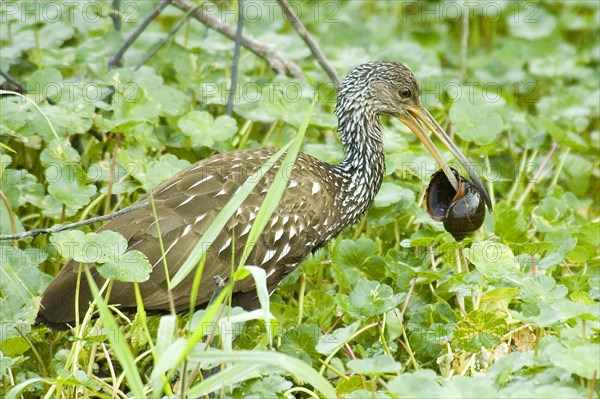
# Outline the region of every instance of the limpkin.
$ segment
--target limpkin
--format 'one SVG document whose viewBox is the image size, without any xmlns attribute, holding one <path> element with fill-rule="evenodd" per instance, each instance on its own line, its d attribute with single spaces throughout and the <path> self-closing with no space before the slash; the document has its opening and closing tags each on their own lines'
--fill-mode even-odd
<svg viewBox="0 0 600 399">
<path fill-rule="evenodd" d="M 421 103 L 418 85 L 412 72 L 402 64 L 394 62 L 372 62 L 358 66 L 343 80 L 335 110 L 339 123 L 338 131 L 346 153 L 345 159 L 337 165 L 326 163 L 300 152 L 294 166 L 284 195 L 246 262 L 266 269 L 268 288 L 272 291 L 284 277 L 309 254 L 358 220 L 368 209 L 381 185 L 384 172 L 384 155 L 379 116 L 386 115 L 396 117 L 411 129 L 441 166 L 451 182 L 457 182 L 446 162 L 425 131 L 421 122 L 433 132 L 465 168 L 491 210 L 491 202 L 480 179 L 469 162 Z M 277 151 L 272 148 L 240 150 L 216 155 L 198 162 L 159 185 L 152 193 L 169 273 L 173 277 L 211 222 L 245 180 Z M 198 306 L 207 303 L 215 291 L 215 277 L 227 278 L 231 272 L 232 254 L 241 254 L 250 228 L 277 169 L 277 165 L 268 172 L 214 241 L 207 253 L 197 301 Z M 154 267 L 149 280 L 139 284 L 146 309 L 166 310 L 170 308 L 158 235 L 152 210 L 147 207 L 120 216 L 108 222 L 100 229 L 120 232 L 128 241 L 128 248 L 142 251 Z M 56 327 L 74 323 L 78 264 L 72 261 L 63 268 L 44 293 L 37 320 Z M 134 308 L 136 303 L 131 283 L 114 281 L 109 302 L 121 308 Z M 235 284 L 233 301 L 245 308 L 256 302 L 254 286 L 250 278 Z M 193 272 L 171 292 L 176 310 L 188 309 L 193 277 Z M 82 278 L 79 293 L 79 308 L 83 315 L 92 299 L 88 284 Z M 96 271 L 94 277 L 99 285 L 105 281 Z"/>
</svg>

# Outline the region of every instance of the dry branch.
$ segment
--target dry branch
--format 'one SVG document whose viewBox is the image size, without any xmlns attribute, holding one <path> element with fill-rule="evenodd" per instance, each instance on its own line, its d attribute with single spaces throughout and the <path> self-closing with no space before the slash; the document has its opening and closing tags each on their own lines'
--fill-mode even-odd
<svg viewBox="0 0 600 399">
<path fill-rule="evenodd" d="M 96 217 L 73 223 L 62 225 L 58 225 L 48 228 L 42 228 L 21 232 L 23 233 L 0 235 L 0 241 L 7 240 L 19 240 L 31 236 L 54 233 L 83 226 L 94 223 L 113 219 L 118 216 L 135 210 L 147 207 L 149 205 L 148 201 L 143 201 L 106 215 Z"/>
<path fill-rule="evenodd" d="M 242 46 L 266 61 L 270 67 L 278 74 L 288 75 L 297 78 L 301 80 L 305 80 L 301 68 L 291 60 L 285 58 L 277 51 L 270 46 L 248 35 L 242 35 L 241 40 Z M 214 30 L 222 34 L 232 40 L 235 40 L 236 32 L 236 27 L 223 22 L 214 16 L 207 14 L 201 7 L 193 12 L 193 16 L 209 28 Z M 186 12 L 196 8 L 197 5 L 187 0 L 173 0 L 172 5 Z"/>
<path fill-rule="evenodd" d="M 136 28 L 133 33 L 129 36 L 117 51 L 113 57 L 109 60 L 108 67 L 109 70 L 115 67 L 121 66 L 122 60 L 123 55 L 127 50 L 135 41 L 147 27 L 166 7 L 170 2 L 170 0 L 162 0 L 160 4 L 154 9 L 152 11 Z"/>
<path fill-rule="evenodd" d="M 299 18 L 291 8 L 287 0 L 278 0 L 279 3 L 287 18 L 287 19 L 294 28 L 298 34 L 309 48 L 312 54 L 314 55 L 318 62 L 325 71 L 338 90 L 341 85 L 341 80 L 337 73 L 324 54 L 321 50 L 316 41 L 312 37 Z"/>
</svg>

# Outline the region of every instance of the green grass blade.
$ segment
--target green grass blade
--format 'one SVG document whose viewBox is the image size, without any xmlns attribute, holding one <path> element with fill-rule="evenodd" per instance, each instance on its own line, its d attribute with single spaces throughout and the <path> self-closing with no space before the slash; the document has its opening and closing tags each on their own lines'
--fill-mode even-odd
<svg viewBox="0 0 600 399">
<path fill-rule="evenodd" d="M 161 317 L 156 337 L 156 344 L 153 355 L 154 355 L 155 363 L 151 378 L 151 383 L 153 388 L 153 392 L 156 396 L 163 385 L 162 375 L 170 368 L 162 365 L 166 362 L 163 360 L 172 358 L 171 346 L 175 340 L 175 336 L 177 327 L 177 317 L 174 315 L 167 315 L 162 317 Z"/>
<path fill-rule="evenodd" d="M 220 371 L 216 374 L 206 379 L 200 383 L 191 387 L 188 393 L 188 397 L 192 397 L 196 398 L 205 396 L 223 387 L 231 386 L 253 378 L 258 378 L 262 375 L 257 370 L 264 366 L 258 363 L 250 365 L 241 363 L 234 365 Z"/>
<path fill-rule="evenodd" d="M 134 397 L 145 397 L 144 389 L 144 385 L 141 379 L 139 370 L 136 365 L 134 358 L 119 327 L 99 292 L 99 290 L 88 268 L 84 266 L 84 271 L 93 296 L 100 314 L 100 318 L 106 330 L 113 333 L 106 333 L 111 344 L 117 359 L 123 368 L 124 373 L 129 386 Z"/>
<path fill-rule="evenodd" d="M 261 168 L 246 180 L 239 191 L 233 196 L 211 224 L 197 244 L 190 255 L 173 278 L 171 282 L 171 288 L 177 287 L 200 261 L 206 251 L 227 223 L 268 170 L 270 170 L 284 153 L 287 153 L 281 165 L 294 164 L 300 148 L 316 102 L 313 102 L 294 140 L 284 146 L 275 154 L 265 162 Z M 279 202 L 287 185 L 285 173 L 286 168 L 280 167 L 274 181 L 265 198 L 250 232 L 240 265 L 244 264 L 257 239 Z"/>
<path fill-rule="evenodd" d="M 337 398 L 334 386 L 308 364 L 303 361 L 285 354 L 271 351 L 237 350 L 235 351 L 224 351 L 196 352 L 190 354 L 189 360 L 216 363 L 228 363 L 250 365 L 260 364 L 273 366 L 287 371 L 292 375 L 308 383 L 321 392 L 322 396 L 328 398 Z M 191 396 L 198 396 L 193 394 L 195 387 L 189 392 Z"/>
<path fill-rule="evenodd" d="M 179 285 L 198 264 L 210 245 L 212 244 L 229 220 L 234 214 L 264 175 L 279 159 L 287 150 L 292 143 L 288 143 L 266 161 L 260 169 L 248 178 L 239 191 L 230 199 L 225 207 L 219 213 L 206 231 L 196 245 L 189 256 L 180 268 L 171 281 L 171 289 Z"/>
<path fill-rule="evenodd" d="M 313 101 L 300 127 L 296 136 L 292 142 L 286 155 L 277 172 L 276 176 L 263 201 L 248 236 L 246 245 L 241 259 L 239 263 L 239 268 L 245 265 L 246 261 L 259 237 L 278 205 L 288 184 L 288 165 L 294 165 L 301 147 L 309 121 L 315 106 L 315 101 Z"/>
<path fill-rule="evenodd" d="M 186 341 L 184 338 L 177 338 L 176 340 L 172 341 L 168 347 L 167 346 L 168 351 L 158 358 L 154 365 L 150 378 L 152 382 L 154 396 L 159 395 L 165 381 L 169 381 L 171 377 L 165 377 L 165 374 L 169 374 L 175 372 L 182 361 L 179 360 L 186 357 L 180 355 L 185 351 Z"/>
<path fill-rule="evenodd" d="M 249 270 L 255 283 L 255 287 L 260 306 L 261 319 L 264 321 L 269 341 L 270 343 L 272 339 L 271 319 L 274 319 L 270 311 L 270 301 L 266 273 L 264 269 L 254 266 L 244 266 L 244 269 Z M 232 339 L 231 334 L 227 338 Z M 228 329 L 223 331 L 229 331 Z"/>
<path fill-rule="evenodd" d="M 198 324 L 199 327 L 195 330 L 190 337 L 186 339 L 182 348 L 177 347 L 172 352 L 173 345 L 179 345 L 177 339 L 169 348 L 168 353 L 177 360 L 172 363 L 172 367 L 166 378 L 170 379 L 177 370 L 176 368 L 188 357 L 189 353 L 193 350 L 197 343 L 201 341 L 207 331 L 208 327 L 212 327 L 217 317 L 218 311 L 227 297 L 231 294 L 232 288 L 232 284 L 230 283 L 223 288 L 212 303 L 207 308 L 202 318 Z"/>
<path fill-rule="evenodd" d="M 53 125 L 48 117 L 36 103 L 36 102 L 31 99 L 28 97 L 20 93 L 13 91 L 0 89 L 0 95 L 4 95 L 6 94 L 19 96 L 34 106 L 40 113 L 48 124 L 50 129 L 55 137 L 57 139 L 61 139 L 60 138 L 55 129 Z"/>
<path fill-rule="evenodd" d="M 172 344 L 174 340 L 177 326 L 177 317 L 174 315 L 167 315 L 160 318 L 159 325 L 156 337 L 155 353 L 157 357 L 161 357 L 167 353 L 168 346 Z"/>
<path fill-rule="evenodd" d="M 46 382 L 46 380 L 40 377 L 34 377 L 36 378 L 31 378 L 21 382 L 18 384 L 14 386 L 8 391 L 6 395 L 6 399 L 16 399 L 17 397 L 21 392 L 23 390 L 30 385 L 40 382 Z"/>
</svg>

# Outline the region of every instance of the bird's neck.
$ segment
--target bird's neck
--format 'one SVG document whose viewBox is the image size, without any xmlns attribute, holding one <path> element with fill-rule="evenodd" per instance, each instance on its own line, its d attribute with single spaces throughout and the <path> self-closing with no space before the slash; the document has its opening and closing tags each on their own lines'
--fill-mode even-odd
<svg viewBox="0 0 600 399">
<path fill-rule="evenodd" d="M 336 168 L 345 183 L 345 200 L 349 203 L 341 207 L 348 210 L 347 217 L 354 222 L 368 209 L 380 187 L 385 170 L 385 164 L 380 121 L 378 115 L 366 115 L 364 110 L 357 111 L 339 116 L 339 126 L 338 131 L 345 149 L 346 157 Z"/>
</svg>

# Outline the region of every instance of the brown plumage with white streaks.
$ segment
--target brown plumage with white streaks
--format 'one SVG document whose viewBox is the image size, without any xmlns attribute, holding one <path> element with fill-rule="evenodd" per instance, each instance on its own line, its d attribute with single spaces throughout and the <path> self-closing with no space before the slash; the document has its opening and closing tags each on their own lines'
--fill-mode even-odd
<svg viewBox="0 0 600 399">
<path fill-rule="evenodd" d="M 409 126 L 447 173 L 451 182 L 456 179 L 422 127 L 421 122 L 431 129 L 466 168 L 491 210 L 491 204 L 484 187 L 472 167 L 429 113 L 421 105 L 417 82 L 408 68 L 396 62 L 373 62 L 356 67 L 343 81 L 336 109 L 339 122 L 338 131 L 346 152 L 346 158 L 338 165 L 329 164 L 301 153 L 292 169 L 284 195 L 251 253 L 246 263 L 264 268 L 268 277 L 268 285 L 271 290 L 309 254 L 358 220 L 368 209 L 381 185 L 384 169 L 384 157 L 379 115 L 392 115 Z M 277 150 L 273 149 L 251 149 L 219 154 L 199 162 L 159 185 L 153 193 L 169 274 L 174 276 L 215 217 L 239 188 Z M 199 306 L 208 302 L 215 289 L 214 277 L 228 278 L 234 253 L 237 259 L 242 252 L 249 231 L 278 168 L 278 163 L 262 179 L 208 249 L 197 302 Z M 119 231 L 128 241 L 128 248 L 142 251 L 154 267 L 149 280 L 139 285 L 147 309 L 169 310 L 169 302 L 159 240 L 151 207 L 146 207 L 120 216 L 105 224 L 100 230 Z M 61 271 L 43 295 L 38 321 L 57 327 L 74 323 L 78 264 L 70 262 Z M 132 284 L 114 281 L 109 303 L 122 308 L 136 307 Z M 193 277 L 193 272 L 171 292 L 177 311 L 188 308 Z M 235 284 L 234 299 L 241 306 L 252 307 L 255 295 L 252 278 Z M 92 298 L 87 283 L 82 282 L 79 294 L 79 305 L 82 315 Z M 95 272 L 96 282 L 102 283 L 103 279 Z"/>
</svg>

